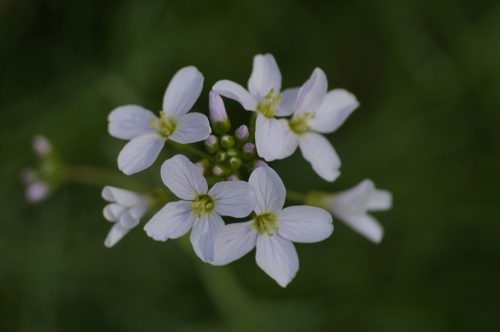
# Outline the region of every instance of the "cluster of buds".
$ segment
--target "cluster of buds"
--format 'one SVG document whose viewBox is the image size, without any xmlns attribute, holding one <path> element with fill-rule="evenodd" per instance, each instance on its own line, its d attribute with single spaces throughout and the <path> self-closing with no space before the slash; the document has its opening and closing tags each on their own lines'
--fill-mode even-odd
<svg viewBox="0 0 500 332">
<path fill-rule="evenodd" d="M 258 159 L 255 149 L 255 145 L 250 141 L 250 133 L 249 128 L 245 125 L 240 126 L 230 135 L 231 125 L 223 100 L 217 93 L 211 91 L 209 95 L 209 116 L 213 132 L 205 141 L 205 150 L 211 158 L 204 158 L 198 162 L 205 175 L 214 177 L 218 179 L 236 180 L 244 177 L 251 173 L 254 168 L 261 165 L 263 161 Z"/>
<path fill-rule="evenodd" d="M 26 186 L 25 196 L 27 201 L 31 203 L 37 203 L 45 200 L 56 187 L 60 184 L 61 176 L 61 164 L 57 155 L 51 144 L 45 136 L 37 135 L 33 138 L 32 147 L 37 158 L 37 162 L 36 166 L 25 169 L 21 174 L 21 182 Z"/>
</svg>

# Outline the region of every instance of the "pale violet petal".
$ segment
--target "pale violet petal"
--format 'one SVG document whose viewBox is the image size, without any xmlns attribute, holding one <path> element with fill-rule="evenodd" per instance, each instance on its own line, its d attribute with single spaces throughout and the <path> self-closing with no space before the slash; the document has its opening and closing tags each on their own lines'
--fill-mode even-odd
<svg viewBox="0 0 500 332">
<path fill-rule="evenodd" d="M 339 170 L 341 163 L 337 154 L 330 142 L 320 134 L 310 132 L 301 136 L 299 144 L 303 157 L 309 162 L 310 162 L 315 172 L 324 179 L 331 182 L 335 180 L 340 174 Z"/>
<path fill-rule="evenodd" d="M 300 88 L 291 88 L 283 91 L 282 90 L 280 103 L 277 105 L 276 110 L 276 115 L 279 116 L 288 116 L 293 114 L 295 110 L 295 107 L 298 94 Z"/>
<path fill-rule="evenodd" d="M 130 230 L 130 228 L 123 227 L 120 223 L 115 223 L 110 230 L 104 242 L 104 244 L 107 248 L 111 248 L 112 247 L 126 235 Z"/>
<path fill-rule="evenodd" d="M 376 189 L 373 193 L 370 197 L 370 198 L 367 204 L 367 209 L 371 211 L 382 211 L 390 209 L 392 206 L 392 196 L 391 192 L 384 190 L 380 190 Z"/>
<path fill-rule="evenodd" d="M 132 217 L 128 210 L 120 216 L 119 222 L 123 227 L 128 228 L 133 228 L 138 225 L 140 220 L 136 218 Z"/>
<path fill-rule="evenodd" d="M 244 181 L 234 180 L 236 181 L 225 181 L 216 183 L 210 190 L 208 193 L 215 201 L 215 211 L 220 215 L 225 216 L 229 216 L 237 218 L 242 218 L 247 216 L 254 210 L 256 202 L 255 192 L 252 186 Z"/>
<path fill-rule="evenodd" d="M 106 201 L 111 202 L 116 202 L 121 205 L 127 207 L 131 207 L 140 203 L 144 202 L 143 196 L 131 191 L 123 189 L 110 186 L 103 187 L 102 196 Z"/>
<path fill-rule="evenodd" d="M 175 239 L 180 237 L 187 233 L 193 224 L 195 217 L 192 213 L 191 202 L 183 201 L 178 201 L 176 202 L 169 202 L 160 210 L 145 224 L 144 229 L 148 236 L 158 241 L 165 241 L 168 239 Z"/>
<path fill-rule="evenodd" d="M 296 105 L 296 114 L 307 113 L 314 113 L 321 104 L 327 92 L 327 81 L 326 77 L 324 73 L 320 68 L 316 68 L 313 72 L 309 80 L 305 82 L 298 93 Z"/>
<path fill-rule="evenodd" d="M 246 90 L 240 85 L 234 82 L 227 80 L 221 80 L 217 82 L 211 89 L 220 95 L 234 100 L 240 103 L 242 107 L 246 110 L 253 111 L 257 111 L 257 101 L 251 96 L 247 90 Z"/>
<path fill-rule="evenodd" d="M 174 133 L 168 138 L 174 141 L 183 144 L 188 144 L 198 142 L 206 139 L 210 135 L 211 131 L 210 125 L 206 116 L 200 113 L 190 113 L 182 116 L 178 121 Z"/>
<path fill-rule="evenodd" d="M 248 82 L 248 90 L 252 96 L 258 100 L 262 100 L 273 88 L 274 94 L 278 94 L 281 89 L 281 74 L 278 66 L 273 56 L 271 54 L 259 55 L 254 56 L 252 73 Z"/>
<path fill-rule="evenodd" d="M 271 168 L 267 166 L 262 166 L 255 169 L 250 176 L 248 181 L 255 191 L 256 195 L 256 204 L 255 211 L 258 215 L 264 212 L 273 212 L 278 213 L 282 208 L 285 202 L 286 192 L 284 184 L 278 174 Z"/>
<path fill-rule="evenodd" d="M 205 262 L 213 262 L 215 243 L 217 237 L 224 227 L 224 222 L 220 216 L 216 213 L 210 213 L 212 214 L 202 216 L 202 219 L 197 219 L 194 221 L 190 237 L 193 248 L 198 257 Z"/>
<path fill-rule="evenodd" d="M 127 175 L 130 175 L 141 171 L 151 166 L 157 158 L 163 148 L 165 140 L 161 138 L 156 133 L 139 136 L 128 142 L 121 151 L 118 157 L 118 166 L 121 171 Z"/>
<path fill-rule="evenodd" d="M 339 193 L 333 195 L 330 201 L 332 212 L 339 214 L 351 214 L 355 215 L 364 214 L 368 209 L 368 204 L 371 198 L 375 192 L 375 187 L 372 181 L 368 179 L 365 179 L 355 186 Z"/>
<path fill-rule="evenodd" d="M 329 237 L 333 231 L 332 217 L 327 211 L 321 208 L 309 206 L 292 206 L 284 209 L 278 214 L 279 234 L 285 238 L 294 242 L 306 243 L 319 242 Z"/>
<path fill-rule="evenodd" d="M 258 266 L 272 278 L 282 287 L 286 287 L 296 274 L 298 270 L 299 266 L 298 258 L 295 247 L 291 241 L 284 238 L 277 234 L 271 236 L 267 235 L 259 235 L 257 240 L 256 249 L 256 259 Z"/>
<path fill-rule="evenodd" d="M 344 215 L 337 215 L 337 217 L 347 225 L 374 243 L 379 244 L 382 240 L 384 232 L 383 228 L 377 220 L 371 216 L 367 214 L 361 214 L 357 215 L 349 214 Z"/>
<path fill-rule="evenodd" d="M 154 114 L 140 106 L 136 105 L 126 105 L 115 108 L 108 116 L 108 130 L 111 136 L 116 138 L 130 140 L 139 136 L 155 132 L 155 130 L 149 125 L 152 118 L 156 118 Z"/>
<path fill-rule="evenodd" d="M 166 90 L 163 100 L 163 111 L 165 111 L 167 115 L 175 118 L 179 118 L 190 110 L 200 95 L 202 90 L 204 78 L 202 74 L 194 66 L 190 66 L 180 69 L 171 80 Z"/>
<path fill-rule="evenodd" d="M 191 161 L 183 155 L 175 155 L 175 156 L 165 161 L 161 168 L 161 176 L 164 183 L 177 197 L 186 200 L 192 200 L 199 193 L 206 193 L 208 189 L 207 183 L 199 167 L 195 166 Z"/>
<path fill-rule="evenodd" d="M 106 205 L 103 210 L 103 214 L 105 219 L 111 222 L 115 222 L 118 221 L 121 216 L 124 212 L 126 208 L 116 203 L 113 203 Z"/>
<path fill-rule="evenodd" d="M 266 118 L 260 114 L 257 116 L 255 138 L 258 155 L 267 161 L 271 161 L 288 157 L 295 151 L 298 145 L 298 138 L 290 130 L 287 120 L 283 119 Z"/>
<path fill-rule="evenodd" d="M 227 225 L 224 227 L 217 237 L 215 247 L 213 265 L 226 265 L 244 256 L 255 247 L 257 238 L 257 232 L 252 226 L 252 221 L 236 223 Z"/>
<path fill-rule="evenodd" d="M 318 109 L 316 110 L 315 117 L 310 120 L 309 124 L 315 131 L 323 133 L 330 133 L 336 131 L 345 121 L 348 117 L 359 105 L 359 103 L 354 95 L 347 91 L 342 89 L 334 89 L 326 94 L 326 95 Z"/>
</svg>

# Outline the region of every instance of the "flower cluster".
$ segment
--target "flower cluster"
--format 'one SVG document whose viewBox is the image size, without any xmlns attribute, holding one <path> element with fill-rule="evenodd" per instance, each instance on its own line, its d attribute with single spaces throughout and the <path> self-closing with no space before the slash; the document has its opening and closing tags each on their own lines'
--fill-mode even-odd
<svg viewBox="0 0 500 332">
<path fill-rule="evenodd" d="M 157 114 L 137 105 L 127 105 L 116 108 L 108 116 L 110 136 L 128 141 L 118 156 L 118 168 L 127 176 L 143 171 L 153 165 L 166 145 L 173 151 L 184 151 L 192 158 L 198 158 L 193 162 L 182 154 L 175 154 L 163 162 L 160 172 L 164 187 L 147 192 L 138 192 L 107 185 L 101 195 L 107 202 L 103 212 L 105 218 L 113 224 L 105 242 L 106 247 L 112 247 L 147 216 L 151 218 L 143 226 L 147 235 L 157 241 L 181 238 L 188 233 L 195 254 L 204 262 L 214 265 L 224 265 L 239 259 L 255 248 L 257 265 L 283 288 L 295 277 L 300 266 L 294 243 L 310 243 L 322 241 L 331 236 L 333 230 L 332 215 L 375 243 L 380 243 L 384 229 L 367 211 L 388 210 L 392 204 L 391 193 L 376 189 L 372 181 L 366 179 L 353 188 L 336 194 L 312 191 L 306 195 L 287 191 L 282 180 L 270 163 L 290 156 L 299 148 L 303 157 L 320 177 L 332 183 L 339 175 L 341 163 L 336 151 L 324 135 L 336 131 L 359 105 L 355 96 L 344 89 L 329 90 L 325 73 L 317 67 L 302 86 L 282 90 L 281 74 L 273 55 L 255 55 L 247 88 L 228 80 L 215 82 L 208 96 L 209 116 L 191 111 L 203 89 L 204 76 L 193 66 L 180 69 L 172 78 L 165 92 L 161 111 Z M 41 161 L 41 168 L 24 172 L 23 179 L 27 186 L 27 197 L 31 202 L 43 199 L 58 182 L 54 170 L 60 164 L 46 138 L 38 137 L 34 143 L 34 148 Z M 222 96 L 237 101 L 244 110 L 252 112 L 250 122 L 233 129 Z M 292 206 L 284 206 L 287 200 L 303 204 Z M 203 142 L 197 146 L 189 144 Z"/>
</svg>

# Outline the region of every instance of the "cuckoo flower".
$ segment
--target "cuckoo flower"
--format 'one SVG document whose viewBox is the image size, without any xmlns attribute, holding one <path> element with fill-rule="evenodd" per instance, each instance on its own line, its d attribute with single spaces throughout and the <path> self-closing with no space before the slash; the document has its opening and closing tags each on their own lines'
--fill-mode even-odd
<svg viewBox="0 0 500 332">
<path fill-rule="evenodd" d="M 130 140 L 121 151 L 118 158 L 118 165 L 120 170 L 128 175 L 139 172 L 151 166 L 158 156 L 164 145 L 166 140 L 171 140 L 178 143 L 187 144 L 201 141 L 207 138 L 211 131 L 207 117 L 199 113 L 188 113 L 200 95 L 203 84 L 203 75 L 194 67 L 184 67 L 176 73 L 170 82 L 166 90 L 163 101 L 163 107 L 159 118 L 149 111 L 137 105 L 128 105 L 119 107 L 112 111 L 108 118 L 109 124 L 109 131 L 112 136 L 121 139 Z"/>
<path fill-rule="evenodd" d="M 294 277 L 299 267 L 298 257 L 293 242 L 304 243 L 309 243 L 321 241 L 329 237 L 333 233 L 332 217 L 328 212 L 321 208 L 302 205 L 283 208 L 286 192 L 284 185 L 277 173 L 267 166 L 262 166 L 255 169 L 250 176 L 249 182 L 254 188 L 256 192 L 257 203 L 255 209 L 256 216 L 250 221 L 226 225 L 217 238 L 215 248 L 214 265 L 225 265 L 240 258 L 256 247 L 256 260 L 259 267 L 263 270 L 281 286 L 285 287 Z"/>
<path fill-rule="evenodd" d="M 203 261 L 208 262 L 213 260 L 215 238 L 225 225 L 221 216 L 229 216 L 239 218 L 249 216 L 255 205 L 255 192 L 247 182 L 241 181 L 225 181 L 217 183 L 209 191 L 207 183 L 199 168 L 182 155 L 177 155 L 164 162 L 161 169 L 162 180 L 171 192 L 182 200 L 168 203 L 143 227 L 148 235 L 158 241 L 164 241 L 181 237 L 192 229 L 190 237 L 195 252 Z"/>
<path fill-rule="evenodd" d="M 347 118 L 359 105 L 354 95 L 343 89 L 335 89 L 327 92 L 327 79 L 322 69 L 316 68 L 311 76 L 299 90 L 293 107 L 294 113 L 291 119 L 283 140 L 287 142 L 281 149 L 284 153 L 284 157 L 291 155 L 299 145 L 303 156 L 312 166 L 316 173 L 327 181 L 334 181 L 339 175 L 340 161 L 335 150 L 328 140 L 321 133 L 333 133 L 342 125 Z"/>
<path fill-rule="evenodd" d="M 283 150 L 287 143 L 285 135 L 288 127 L 285 119 L 275 119 L 274 116 L 286 116 L 292 114 L 292 105 L 295 100 L 298 89 L 288 89 L 280 93 L 281 87 L 281 74 L 277 64 L 274 58 L 271 54 L 256 55 L 253 60 L 253 69 L 248 84 L 248 91 L 237 83 L 227 80 L 217 81 L 212 90 L 225 97 L 235 100 L 241 104 L 243 108 L 249 111 L 258 112 L 256 123 L 255 134 L 256 145 L 258 154 L 267 161 L 283 158 Z"/>
<path fill-rule="evenodd" d="M 126 190 L 109 186 L 106 186 L 102 192 L 102 196 L 109 204 L 104 208 L 103 212 L 104 218 L 113 223 L 114 223 L 105 240 L 105 246 L 109 248 L 113 246 L 125 236 L 132 228 L 136 227 L 148 209 L 148 201 L 146 197 L 131 191 Z"/>
<path fill-rule="evenodd" d="M 355 230 L 370 240 L 375 243 L 380 243 L 383 236 L 383 229 L 376 219 L 369 215 L 367 211 L 381 211 L 390 209 L 392 205 L 392 196 L 390 192 L 376 189 L 374 183 L 370 180 L 366 179 L 354 187 L 342 192 L 332 195 L 323 196 L 321 205 L 328 208 L 336 217 Z"/>
</svg>

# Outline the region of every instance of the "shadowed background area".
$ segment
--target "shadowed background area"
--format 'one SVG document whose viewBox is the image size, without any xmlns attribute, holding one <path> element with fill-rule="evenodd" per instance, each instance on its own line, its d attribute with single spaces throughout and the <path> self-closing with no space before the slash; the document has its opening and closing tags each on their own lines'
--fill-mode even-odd
<svg viewBox="0 0 500 332">
<path fill-rule="evenodd" d="M 0 0 L 0 171 L 0 331 L 275 331 L 471 331 L 491 328 L 499 323 L 500 294 L 498 257 L 500 253 L 499 173 L 500 111 L 500 3 L 496 1 L 311 1 L 128 1 L 24 1 Z M 375 215 L 385 227 L 386 235 L 382 245 L 375 246 L 336 220 L 332 238 L 314 245 L 297 245 L 301 270 L 288 288 L 282 289 L 256 266 L 253 253 L 225 268 L 213 268 L 197 262 L 173 241 L 154 242 L 138 227 L 111 250 L 102 245 L 110 225 L 102 217 L 101 187 L 65 185 L 41 205 L 27 205 L 19 178 L 20 170 L 34 162 L 30 139 L 38 132 L 50 138 L 64 162 L 116 169 L 116 157 L 123 143 L 107 134 L 107 114 L 118 105 L 134 103 L 159 111 L 164 90 L 172 75 L 183 65 L 196 65 L 205 76 L 204 92 L 194 109 L 206 113 L 209 88 L 219 79 L 227 78 L 244 84 L 250 75 L 252 56 L 268 52 L 275 55 L 282 72 L 284 86 L 300 86 L 317 65 L 326 71 L 330 87 L 343 87 L 355 93 L 362 105 L 330 138 L 343 162 L 341 177 L 334 183 L 323 182 L 297 152 L 291 159 L 274 163 L 288 188 L 297 190 L 318 189 L 332 192 L 351 187 L 366 177 L 394 193 L 394 209 Z M 153 185 L 160 185 L 159 164 L 175 151 L 167 149 L 152 169 L 135 177 Z M 234 102 L 225 103 L 235 124 L 243 123 L 249 116 Z"/>
</svg>

